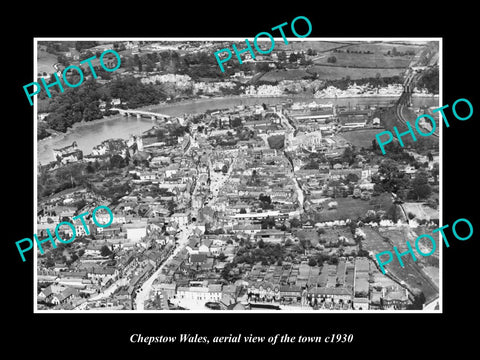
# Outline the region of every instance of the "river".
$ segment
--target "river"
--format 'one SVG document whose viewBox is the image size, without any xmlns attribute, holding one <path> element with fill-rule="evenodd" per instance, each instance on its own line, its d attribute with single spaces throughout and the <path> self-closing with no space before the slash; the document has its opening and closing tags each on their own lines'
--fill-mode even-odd
<svg viewBox="0 0 480 360">
<path fill-rule="evenodd" d="M 37 142 L 37 161 L 43 165 L 54 160 L 52 149 L 62 148 L 76 141 L 78 146 L 86 155 L 91 153 L 93 147 L 110 138 L 119 138 L 126 139 L 131 135 L 140 134 L 156 124 L 150 119 L 145 118 L 127 117 L 116 115 L 99 120 L 86 123 L 76 123 L 67 133 L 53 136 Z M 154 111 L 173 116 L 181 116 L 185 114 L 202 113 L 208 110 L 231 108 L 238 105 L 252 105 L 264 103 L 270 105 L 279 103 L 286 100 L 286 97 L 249 97 L 235 96 L 233 97 L 191 100 L 175 103 L 150 106 L 141 109 L 147 111 Z M 297 96 L 293 98 L 295 102 L 304 102 L 331 103 L 341 106 L 372 105 L 386 105 L 398 97 L 360 97 L 329 99 L 316 99 L 305 96 Z M 438 98 L 426 97 L 413 97 L 413 106 L 438 106 Z"/>
</svg>

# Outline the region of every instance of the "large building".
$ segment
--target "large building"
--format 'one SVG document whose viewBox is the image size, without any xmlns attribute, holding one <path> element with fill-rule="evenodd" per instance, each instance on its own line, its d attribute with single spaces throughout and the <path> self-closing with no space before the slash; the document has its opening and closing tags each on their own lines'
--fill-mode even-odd
<svg viewBox="0 0 480 360">
<path fill-rule="evenodd" d="M 66 164 L 71 162 L 75 162 L 81 160 L 83 157 L 83 152 L 79 149 L 77 144 L 75 140 L 71 145 L 58 149 L 53 149 L 53 151 L 55 159 L 63 164 Z"/>
<path fill-rule="evenodd" d="M 293 131 L 290 130 L 285 133 L 285 148 L 292 150 L 296 149 L 299 147 L 308 148 L 312 148 L 319 147 L 322 142 L 322 135 L 321 131 L 314 131 L 312 132 L 294 135 Z"/>
</svg>

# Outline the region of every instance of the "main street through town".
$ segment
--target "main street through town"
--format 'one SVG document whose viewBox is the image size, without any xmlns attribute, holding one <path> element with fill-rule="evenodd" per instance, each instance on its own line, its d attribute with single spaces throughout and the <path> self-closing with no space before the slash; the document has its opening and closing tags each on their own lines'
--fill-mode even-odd
<svg viewBox="0 0 480 360">
<path fill-rule="evenodd" d="M 176 234 L 177 240 L 177 245 L 173 252 L 169 256 L 151 276 L 144 282 L 136 296 L 135 301 L 136 310 L 144 310 L 145 301 L 149 299 L 153 284 L 163 270 L 177 254 L 185 248 L 188 243 L 188 240 L 196 226 L 196 223 L 190 223 Z M 233 161 L 230 165 L 227 173 L 212 171 L 210 175 L 210 190 L 212 194 L 211 199 L 205 203 L 206 207 L 209 203 L 213 203 L 215 202 L 220 190 L 228 179 L 235 165 L 237 159 L 238 153 L 234 157 Z M 192 143 L 187 152 L 194 146 L 197 144 Z"/>
<path fill-rule="evenodd" d="M 144 304 L 146 300 L 148 300 L 151 292 L 153 283 L 158 277 L 162 271 L 179 252 L 184 249 L 188 242 L 189 237 L 193 232 L 195 225 L 193 222 L 184 228 L 176 235 L 177 239 L 177 244 L 176 248 L 172 251 L 170 255 L 159 267 L 143 284 L 140 289 L 136 296 L 135 300 L 136 310 L 144 310 Z"/>
</svg>

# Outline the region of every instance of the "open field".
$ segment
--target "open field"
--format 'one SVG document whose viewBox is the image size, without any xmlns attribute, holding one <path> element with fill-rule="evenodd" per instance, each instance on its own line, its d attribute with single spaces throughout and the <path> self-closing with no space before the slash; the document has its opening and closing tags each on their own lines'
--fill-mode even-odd
<svg viewBox="0 0 480 360">
<path fill-rule="evenodd" d="M 420 42 L 412 44 L 407 44 L 392 42 L 393 43 L 385 42 L 362 42 L 362 43 L 346 47 L 344 50 L 348 49 L 351 51 L 369 51 L 373 53 L 384 54 L 389 51 L 393 51 L 394 46 L 398 52 L 413 51 L 417 53 L 423 49 L 425 45 L 425 42 Z"/>
<path fill-rule="evenodd" d="M 380 128 L 376 128 L 374 129 L 358 130 L 342 132 L 338 135 L 340 136 L 353 145 L 358 148 L 370 148 L 372 145 L 372 140 L 374 140 L 377 133 L 378 134 L 386 129 Z"/>
<path fill-rule="evenodd" d="M 287 46 L 282 40 L 278 41 L 275 41 L 275 50 L 280 51 L 284 50 L 287 52 L 303 51 L 306 52 L 309 48 L 318 52 L 322 52 L 331 50 L 335 48 L 341 48 L 347 45 L 353 44 L 355 42 L 344 42 L 310 41 L 297 41 L 289 39 Z"/>
<path fill-rule="evenodd" d="M 314 76 L 305 70 L 301 69 L 291 69 L 287 70 L 277 70 L 271 71 L 267 73 L 257 80 L 273 82 L 285 80 L 300 80 L 306 78 L 313 78 Z"/>
<path fill-rule="evenodd" d="M 346 53 L 348 52 L 329 52 L 327 56 L 320 56 L 313 61 L 317 65 L 328 64 L 328 58 L 333 55 L 336 59 L 336 62 L 331 65 L 340 66 L 346 66 L 364 68 L 407 68 L 412 58 L 411 56 L 386 56 L 382 54 Z"/>
<path fill-rule="evenodd" d="M 439 286 L 440 281 L 439 278 L 439 269 L 436 267 L 428 266 L 424 268 L 424 272 L 427 273 L 437 286 Z"/>
<path fill-rule="evenodd" d="M 319 79 L 327 80 L 331 80 L 340 79 L 348 77 L 352 80 L 360 79 L 365 78 L 375 78 L 379 73 L 381 77 L 387 77 L 400 76 L 404 73 L 405 69 L 401 68 L 394 69 L 394 68 L 383 69 L 369 68 L 351 68 L 336 66 L 318 65 L 314 65 L 309 68 L 312 72 L 317 73 Z"/>
<path fill-rule="evenodd" d="M 369 201 L 367 200 L 356 199 L 349 197 L 344 198 L 342 197 L 332 199 L 338 203 L 337 209 L 327 210 L 329 209 L 324 209 L 316 214 L 316 221 L 320 222 L 351 219 L 355 220 L 361 217 L 363 218 L 368 210 L 388 210 L 393 203 L 389 194 L 383 194 Z"/>
<path fill-rule="evenodd" d="M 409 202 L 407 202 L 402 205 L 406 212 L 414 214 L 416 219 L 425 219 L 429 220 L 433 218 L 433 219 L 437 219 L 439 218 L 439 214 L 438 210 L 432 209 L 432 208 L 421 203 Z"/>
<path fill-rule="evenodd" d="M 37 54 L 37 72 L 41 73 L 45 72 L 49 74 L 50 74 L 56 71 L 53 67 L 54 64 L 57 63 L 57 58 L 55 55 L 42 51 L 39 50 Z"/>
</svg>

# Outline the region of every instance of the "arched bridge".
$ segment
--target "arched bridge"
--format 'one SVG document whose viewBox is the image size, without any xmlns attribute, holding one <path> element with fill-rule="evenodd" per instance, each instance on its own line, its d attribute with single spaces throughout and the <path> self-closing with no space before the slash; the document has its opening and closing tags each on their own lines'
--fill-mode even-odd
<svg viewBox="0 0 480 360">
<path fill-rule="evenodd" d="M 139 118 L 144 117 L 149 117 L 153 120 L 160 119 L 167 119 L 171 117 L 171 116 L 163 114 L 145 111 L 140 110 L 128 109 L 111 108 L 110 110 L 114 111 L 118 111 L 121 114 L 125 116 L 131 116 L 136 115 L 138 119 Z"/>
</svg>

